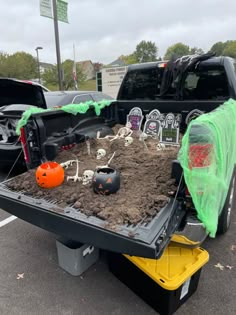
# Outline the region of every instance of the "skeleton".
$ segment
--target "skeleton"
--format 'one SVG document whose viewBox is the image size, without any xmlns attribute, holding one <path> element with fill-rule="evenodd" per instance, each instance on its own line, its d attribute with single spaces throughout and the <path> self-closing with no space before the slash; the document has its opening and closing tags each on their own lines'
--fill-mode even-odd
<svg viewBox="0 0 236 315">
<path fill-rule="evenodd" d="M 83 174 L 82 180 L 82 184 L 85 185 L 86 185 L 92 182 L 93 174 L 94 176 L 94 171 L 90 170 L 85 170 Z"/>
<path fill-rule="evenodd" d="M 67 176 L 67 181 L 72 180 L 75 182 L 83 180 L 81 179 L 83 178 L 79 177 L 79 162 L 80 161 L 76 160 L 72 162 L 76 162 L 76 174 L 73 176 Z M 68 162 L 70 162 L 69 160 Z M 71 163 L 70 165 L 72 165 Z"/>
<path fill-rule="evenodd" d="M 110 141 L 113 141 L 117 139 L 122 139 L 126 137 L 131 136 L 133 132 L 131 129 L 131 124 L 129 123 L 127 123 L 126 126 L 119 129 L 116 135 L 108 135 L 102 138 L 100 136 L 100 131 L 97 132 L 97 139 L 109 139 L 110 137 Z"/>
<path fill-rule="evenodd" d="M 65 162 L 60 164 L 63 168 L 67 169 L 68 167 L 74 165 L 72 164 L 78 161 L 76 160 L 69 160 Z"/>
<path fill-rule="evenodd" d="M 131 136 L 127 136 L 126 138 L 125 136 L 125 145 L 126 147 L 132 144 L 133 142 L 133 138 Z"/>
<path fill-rule="evenodd" d="M 98 160 L 101 159 L 106 156 L 106 150 L 104 149 L 98 149 L 97 152 L 97 156 L 96 157 Z"/>
</svg>

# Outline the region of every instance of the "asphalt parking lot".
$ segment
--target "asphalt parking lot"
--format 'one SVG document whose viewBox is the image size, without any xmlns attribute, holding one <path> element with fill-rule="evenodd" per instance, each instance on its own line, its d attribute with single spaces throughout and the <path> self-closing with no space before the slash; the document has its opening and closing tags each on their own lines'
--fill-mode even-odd
<svg viewBox="0 0 236 315">
<path fill-rule="evenodd" d="M 88 315 L 102 314 L 129 315 L 135 314 L 153 315 L 157 313 L 118 280 L 109 272 L 106 262 L 104 253 L 99 261 L 81 276 L 75 277 L 68 274 L 58 266 L 55 242 L 56 236 L 29 224 L 19 219 L 15 219 L 1 227 L 1 222 L 12 215 L 0 210 L 0 293 L 0 314 L 5 315 L 37 314 Z M 209 251 L 210 257 L 209 263 L 203 268 L 197 292 L 175 313 L 178 314 L 187 315 L 236 314 L 236 211 L 234 211 L 230 229 L 223 237 L 207 240 L 203 247 Z M 222 271 L 214 266 L 218 263 L 225 267 Z M 1 173 L 1 180 L 5 175 Z"/>
</svg>

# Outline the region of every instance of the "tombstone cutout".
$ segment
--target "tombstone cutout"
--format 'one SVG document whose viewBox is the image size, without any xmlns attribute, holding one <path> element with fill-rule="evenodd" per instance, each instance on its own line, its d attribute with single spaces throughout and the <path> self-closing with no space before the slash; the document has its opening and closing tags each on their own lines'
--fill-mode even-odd
<svg viewBox="0 0 236 315">
<path fill-rule="evenodd" d="M 142 125 L 142 122 L 144 117 L 142 113 L 142 111 L 139 107 L 135 107 L 133 108 L 132 108 L 127 116 L 127 123 L 130 123 L 131 125 L 131 129 L 134 130 L 140 130 Z"/>
<path fill-rule="evenodd" d="M 166 113 L 165 119 L 162 123 L 161 129 L 160 132 L 160 142 L 167 144 L 174 145 L 178 145 L 179 143 L 179 132 L 180 118 L 181 120 L 180 115 L 175 115 L 172 113 L 168 113 L 167 115 Z"/>
<path fill-rule="evenodd" d="M 186 117 L 185 122 L 187 126 L 193 119 L 194 119 L 198 117 L 203 114 L 204 114 L 204 112 L 200 110 L 196 109 L 192 110 L 191 113 L 190 111 Z"/>
<path fill-rule="evenodd" d="M 146 120 L 151 120 L 149 119 L 155 120 L 159 120 L 159 119 L 161 115 L 160 111 L 156 109 L 152 110 L 149 114 L 146 115 Z"/>
<path fill-rule="evenodd" d="M 146 120 L 143 131 L 143 133 L 149 136 L 154 136 L 158 137 L 159 136 L 160 128 L 160 121 L 153 119 L 149 119 L 147 120 Z"/>
</svg>

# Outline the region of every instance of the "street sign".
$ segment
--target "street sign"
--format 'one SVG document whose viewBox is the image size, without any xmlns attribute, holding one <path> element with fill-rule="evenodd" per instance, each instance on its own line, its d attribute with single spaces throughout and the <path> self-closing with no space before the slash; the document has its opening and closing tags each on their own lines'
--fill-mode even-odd
<svg viewBox="0 0 236 315">
<path fill-rule="evenodd" d="M 68 20 L 68 3 L 65 1 L 61 0 L 57 0 L 57 17 L 58 21 L 69 23 Z M 40 15 L 45 17 L 52 18 L 53 18 L 52 9 L 52 5 L 51 0 L 40 0 Z"/>
<path fill-rule="evenodd" d="M 40 0 L 40 15 L 45 17 L 52 18 L 53 18 L 52 13 L 52 7 L 51 0 Z"/>
<path fill-rule="evenodd" d="M 68 3 L 64 1 L 60 0 L 57 0 L 57 13 L 58 21 L 65 22 L 65 23 L 69 23 L 68 20 Z"/>
</svg>

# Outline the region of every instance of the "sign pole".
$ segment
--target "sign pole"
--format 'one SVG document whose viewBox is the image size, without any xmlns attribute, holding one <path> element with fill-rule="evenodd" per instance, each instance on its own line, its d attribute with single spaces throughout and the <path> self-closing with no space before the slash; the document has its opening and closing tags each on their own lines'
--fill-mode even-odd
<svg viewBox="0 0 236 315">
<path fill-rule="evenodd" d="M 56 48 L 57 60 L 58 76 L 59 90 L 63 91 L 62 76 L 61 60 L 60 51 L 59 35 L 58 24 L 57 7 L 57 2 L 56 0 L 52 0 L 53 9 L 54 25 L 55 38 Z"/>
</svg>

